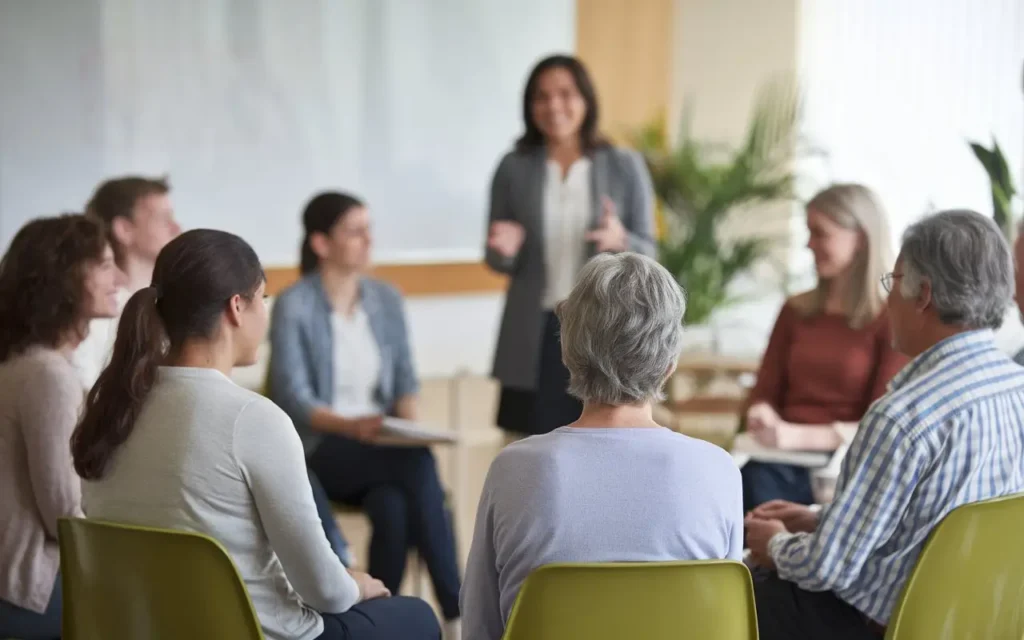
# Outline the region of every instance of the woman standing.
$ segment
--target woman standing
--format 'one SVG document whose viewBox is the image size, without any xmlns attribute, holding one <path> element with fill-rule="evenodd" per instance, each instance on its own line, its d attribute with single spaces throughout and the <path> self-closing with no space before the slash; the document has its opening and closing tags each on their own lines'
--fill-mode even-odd
<svg viewBox="0 0 1024 640">
<path fill-rule="evenodd" d="M 118 272 L 101 223 L 79 214 L 33 220 L 18 232 L 0 266 L 0 404 L 0 638 L 13 637 L 30 640 L 60 637 L 62 600 L 59 577 L 58 518 L 81 515 L 80 483 L 72 465 L 68 444 L 82 407 L 83 391 L 71 359 L 73 351 L 87 334 L 90 320 L 115 316 L 118 312 Z"/>
<path fill-rule="evenodd" d="M 362 507 L 373 524 L 368 570 L 397 592 L 405 570 L 408 548 L 416 547 L 427 566 L 447 625 L 446 637 L 458 637 L 460 579 L 456 562 L 453 534 L 434 457 L 427 447 L 382 446 L 375 443 L 384 415 L 416 420 L 418 386 L 401 297 L 394 288 L 366 275 L 370 265 L 371 236 L 369 211 L 359 200 L 343 193 L 324 192 L 311 199 L 302 215 L 305 232 L 301 258 L 302 279 L 279 296 L 275 303 L 271 331 L 269 396 L 291 416 L 303 440 L 309 466 L 332 500 Z"/>
<path fill-rule="evenodd" d="M 784 448 L 834 450 L 842 441 L 834 426 L 844 424 L 856 425 L 874 400 L 884 394 L 889 380 L 905 365 L 906 358 L 893 350 L 881 278 L 894 264 L 887 216 L 874 192 L 858 184 L 837 184 L 819 193 L 807 205 L 808 247 L 813 254 L 818 280 L 817 288 L 789 299 L 781 310 L 765 351 L 755 386 L 748 399 L 747 427 L 763 444 Z M 748 511 L 770 500 L 781 499 L 808 505 L 814 501 L 808 469 L 791 465 L 751 462 L 743 467 L 745 506 Z"/>
<path fill-rule="evenodd" d="M 481 494 L 463 594 L 467 639 L 500 640 L 523 581 L 534 569 L 547 564 L 566 562 L 640 562 L 682 560 L 742 559 L 743 518 L 740 474 L 730 455 L 720 448 L 659 426 L 652 416 L 652 405 L 661 400 L 665 381 L 674 370 L 682 348 L 685 295 L 668 271 L 651 259 L 631 253 L 597 256 L 584 267 L 569 297 L 558 305 L 566 366 L 571 370 L 570 389 L 585 405 L 577 421 L 504 448 L 491 465 Z"/>
<path fill-rule="evenodd" d="M 554 305 L 567 297 L 584 263 L 596 253 L 630 251 L 654 255 L 653 193 L 645 164 L 640 154 L 611 146 L 598 132 L 598 101 L 588 73 L 577 58 L 557 54 L 539 62 L 528 77 L 523 100 L 524 132 L 511 152 L 505 155 L 495 173 L 491 187 L 486 262 L 493 270 L 511 277 L 495 358 L 494 375 L 503 385 L 497 422 L 511 438 L 544 433 L 577 420 L 583 407 L 579 400 L 567 394 L 569 374 L 562 362 Z"/>
<path fill-rule="evenodd" d="M 392 597 L 382 583 L 366 574 L 347 571 L 332 551 L 320 525 L 305 466 L 302 445 L 288 416 L 268 399 L 235 385 L 229 377 L 233 367 L 253 365 L 268 328 L 264 274 L 254 250 L 242 239 L 226 232 L 200 229 L 183 233 L 159 252 L 151 285 L 136 292 L 124 308 L 111 360 L 88 395 L 84 415 L 70 442 L 75 468 L 83 479 L 84 509 L 88 517 L 143 526 L 197 531 L 215 538 L 227 549 L 242 578 L 268 640 L 356 640 L 407 638 L 438 640 L 439 631 L 433 612 L 422 600 Z"/>
</svg>

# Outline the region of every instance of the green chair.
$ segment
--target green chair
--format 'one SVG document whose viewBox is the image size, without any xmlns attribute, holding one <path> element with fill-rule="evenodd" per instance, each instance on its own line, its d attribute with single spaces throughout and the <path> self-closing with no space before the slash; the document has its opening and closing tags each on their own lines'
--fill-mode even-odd
<svg viewBox="0 0 1024 640">
<path fill-rule="evenodd" d="M 1021 525 L 1024 521 L 1024 493 L 962 506 L 949 513 L 930 536 L 904 589 L 887 628 L 886 640 L 933 640 L 945 638 L 1010 639 L 1019 640 L 1024 637 L 1024 549 L 1020 545 Z"/>
<path fill-rule="evenodd" d="M 731 561 L 691 561 L 685 562 L 629 563 L 571 563 L 546 565 L 532 572 L 522 586 L 509 618 L 503 640 L 563 640 L 569 638 L 586 638 L 590 640 L 633 638 L 648 640 L 756 640 L 758 636 L 752 581 L 747 566 Z"/>
<path fill-rule="evenodd" d="M 63 519 L 58 522 L 63 596 L 63 640 L 179 640 L 185 638 L 229 638 L 241 640 L 263 640 L 262 630 L 243 582 L 227 552 L 215 539 L 196 533 L 128 526 L 83 519 Z"/>
</svg>

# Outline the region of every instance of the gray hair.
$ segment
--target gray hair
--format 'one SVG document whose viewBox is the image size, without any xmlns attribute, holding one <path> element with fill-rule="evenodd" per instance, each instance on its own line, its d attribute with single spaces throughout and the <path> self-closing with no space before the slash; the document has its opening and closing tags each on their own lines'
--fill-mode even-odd
<svg viewBox="0 0 1024 640">
<path fill-rule="evenodd" d="M 652 259 L 635 253 L 599 254 L 585 265 L 570 295 L 555 309 L 561 323 L 562 358 L 570 374 L 569 393 L 588 403 L 614 405 L 639 405 L 663 399 L 662 388 L 668 375 L 675 366 L 681 353 L 683 335 L 682 320 L 685 309 L 685 292 L 665 268 Z"/>
<path fill-rule="evenodd" d="M 1002 233 L 992 219 L 971 210 L 951 210 L 937 213 L 910 226 L 904 234 L 901 252 L 902 266 L 901 294 L 907 299 L 919 295 L 923 281 L 929 281 L 931 288 L 931 300 L 942 323 L 975 329 L 1000 327 L 1014 291 L 1014 268 L 1010 249 Z"/>
</svg>

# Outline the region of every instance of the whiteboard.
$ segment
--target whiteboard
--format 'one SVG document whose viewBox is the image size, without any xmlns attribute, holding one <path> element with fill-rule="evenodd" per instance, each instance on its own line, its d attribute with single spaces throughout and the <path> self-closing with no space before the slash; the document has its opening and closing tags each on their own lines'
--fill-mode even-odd
<svg viewBox="0 0 1024 640">
<path fill-rule="evenodd" d="M 373 220 L 376 257 L 379 263 L 480 258 L 489 181 L 498 160 L 521 130 L 521 91 L 530 67 L 546 53 L 572 51 L 575 35 L 575 3 L 571 0 L 133 0 L 51 0 L 0 3 L 0 238 L 5 246 L 22 222 L 38 215 L 81 209 L 98 180 L 123 173 L 169 174 L 179 219 L 185 227 L 213 227 L 237 232 L 251 242 L 267 265 L 297 263 L 301 208 L 320 189 L 347 190 L 368 202 Z"/>
</svg>

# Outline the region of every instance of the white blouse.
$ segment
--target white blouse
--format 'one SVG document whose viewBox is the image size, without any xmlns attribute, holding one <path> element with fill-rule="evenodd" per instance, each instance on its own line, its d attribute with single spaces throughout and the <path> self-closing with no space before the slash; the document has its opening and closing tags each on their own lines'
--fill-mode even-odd
<svg viewBox="0 0 1024 640">
<path fill-rule="evenodd" d="M 78 346 L 72 355 L 72 362 L 81 380 L 84 389 L 88 392 L 92 387 L 109 362 L 112 353 L 120 316 L 112 318 L 100 318 L 91 320 L 89 324 L 89 331 L 86 337 Z M 118 290 L 117 298 L 118 308 L 119 315 L 128 300 L 134 292 L 123 288 Z"/>
<path fill-rule="evenodd" d="M 549 310 L 568 296 L 584 263 L 586 247 L 585 236 L 588 230 L 592 213 L 591 174 L 591 160 L 584 157 L 577 160 L 570 166 L 563 179 L 560 165 L 553 160 L 548 160 L 543 205 L 543 225 L 546 272 L 546 286 L 542 301 L 543 308 Z"/>
<path fill-rule="evenodd" d="M 381 357 L 379 348 L 369 323 L 369 318 L 361 305 L 357 305 L 350 317 L 337 313 L 332 314 L 333 341 L 334 383 L 335 388 L 332 408 L 335 413 L 347 418 L 363 417 L 383 413 L 374 398 L 381 372 Z"/>
</svg>

